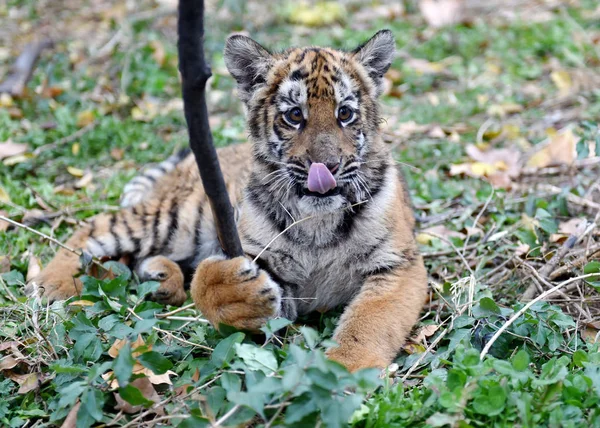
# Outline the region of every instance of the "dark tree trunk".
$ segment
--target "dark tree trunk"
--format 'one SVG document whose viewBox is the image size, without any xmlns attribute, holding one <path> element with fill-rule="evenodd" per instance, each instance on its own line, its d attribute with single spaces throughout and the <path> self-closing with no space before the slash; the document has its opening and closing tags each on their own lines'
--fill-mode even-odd
<svg viewBox="0 0 600 428">
<path fill-rule="evenodd" d="M 179 39 L 178 43 L 179 67 L 181 74 L 185 116 L 187 122 L 191 149 L 195 156 L 204 188 L 210 202 L 220 243 L 227 256 L 232 257 L 243 255 L 243 252 L 235 223 L 233 208 L 229 199 L 213 142 L 208 121 L 208 114 L 205 96 L 205 85 L 211 74 L 210 69 L 206 62 L 203 47 L 204 25 L 204 0 L 180 0 L 179 5 L 178 30 Z"/>
</svg>

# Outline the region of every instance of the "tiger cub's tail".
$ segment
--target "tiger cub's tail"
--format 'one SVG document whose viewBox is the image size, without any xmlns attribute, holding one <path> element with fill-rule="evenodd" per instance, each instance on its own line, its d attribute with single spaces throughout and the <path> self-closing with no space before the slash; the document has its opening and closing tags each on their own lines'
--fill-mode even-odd
<svg viewBox="0 0 600 428">
<path fill-rule="evenodd" d="M 160 163 L 145 170 L 142 174 L 135 177 L 124 187 L 121 199 L 120 206 L 124 208 L 131 207 L 140 203 L 149 195 L 155 184 L 155 182 L 163 176 L 169 173 L 182 161 L 191 153 L 191 149 L 187 148 L 181 150 Z"/>
</svg>

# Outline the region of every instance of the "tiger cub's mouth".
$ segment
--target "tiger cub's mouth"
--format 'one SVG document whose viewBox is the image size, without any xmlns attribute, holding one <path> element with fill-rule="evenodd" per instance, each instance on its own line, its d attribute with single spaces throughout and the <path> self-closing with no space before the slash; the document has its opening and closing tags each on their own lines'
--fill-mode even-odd
<svg viewBox="0 0 600 428">
<path fill-rule="evenodd" d="M 335 196 L 340 194 L 341 193 L 341 189 L 340 187 L 336 187 L 324 193 L 321 193 L 309 190 L 308 188 L 301 188 L 301 195 L 299 196 L 306 196 L 320 198 L 325 198 Z"/>
</svg>

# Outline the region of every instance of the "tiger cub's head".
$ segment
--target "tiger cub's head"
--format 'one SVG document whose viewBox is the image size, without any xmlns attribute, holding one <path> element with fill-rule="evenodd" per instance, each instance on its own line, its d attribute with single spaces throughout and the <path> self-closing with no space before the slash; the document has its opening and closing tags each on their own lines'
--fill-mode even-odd
<svg viewBox="0 0 600 428">
<path fill-rule="evenodd" d="M 383 171 L 387 166 L 387 157 L 382 154 L 382 143 L 378 135 L 379 117 L 378 98 L 382 91 L 383 76 L 389 67 L 396 51 L 392 31 L 384 30 L 377 33 L 368 41 L 350 52 L 318 47 L 292 48 L 280 53 L 271 53 L 250 38 L 240 35 L 228 37 L 225 50 L 225 62 L 230 72 L 237 82 L 239 95 L 246 106 L 249 131 L 254 145 L 255 159 L 263 177 L 254 177 L 255 185 L 262 185 L 277 200 L 287 207 L 294 207 L 304 212 L 328 211 L 372 198 L 382 184 Z"/>
</svg>

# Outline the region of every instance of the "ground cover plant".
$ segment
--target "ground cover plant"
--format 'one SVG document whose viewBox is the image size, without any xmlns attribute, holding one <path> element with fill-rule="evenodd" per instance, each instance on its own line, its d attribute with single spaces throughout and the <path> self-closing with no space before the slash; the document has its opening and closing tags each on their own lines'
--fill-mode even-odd
<svg viewBox="0 0 600 428">
<path fill-rule="evenodd" d="M 272 3 L 223 0 L 209 2 L 206 48 L 213 67 L 208 98 L 215 143 L 221 146 L 245 140 L 243 113 L 222 60 L 223 39 L 232 31 L 244 31 L 276 50 L 291 45 L 354 46 L 381 27 L 394 30 L 399 54 L 386 78 L 383 133 L 408 181 L 419 222 L 417 234 L 430 276 L 430 296 L 420 322 L 395 362 L 383 373 L 371 369 L 352 374 L 323 357 L 339 314 L 333 312 L 296 321 L 272 320 L 258 336 L 235 331 L 217 333 L 194 308 L 167 307 L 144 299 L 158 284 L 140 281 L 120 262 L 107 262 L 111 273 L 100 279 L 85 275 L 82 296 L 50 305 L 23 295 L 24 282 L 50 260 L 58 245 L 81 222 L 99 212 L 117 209 L 122 186 L 145 166 L 188 146 L 177 71 L 175 3 L 167 0 L 134 2 L 83 1 L 47 2 L 9 0 L 0 5 L 0 81 L 4 81 L 16 56 L 32 40 L 50 37 L 55 45 L 44 50 L 24 93 L 0 96 L 0 216 L 15 223 L 0 222 L 0 426 L 312 426 L 600 426 L 600 294 L 599 220 L 600 216 L 600 7 L 592 0 L 465 2 L 461 15 L 443 16 L 438 2 L 360 2 Z M 90 260 L 91 270 L 103 271 Z"/>
</svg>

